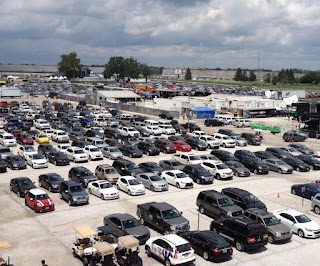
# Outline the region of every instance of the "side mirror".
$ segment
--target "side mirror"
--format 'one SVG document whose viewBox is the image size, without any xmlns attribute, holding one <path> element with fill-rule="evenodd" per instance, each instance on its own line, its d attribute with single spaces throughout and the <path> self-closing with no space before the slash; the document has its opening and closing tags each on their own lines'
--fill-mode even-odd
<svg viewBox="0 0 320 266">
<path fill-rule="evenodd" d="M 33 201 L 33 198 L 30 198 L 31 201 Z"/>
<path fill-rule="evenodd" d="M 68 190 L 64 190 L 66 191 L 64 192 L 68 194 Z"/>
<path fill-rule="evenodd" d="M 181 210 L 180 214 L 182 215 L 183 213 Z"/>
</svg>

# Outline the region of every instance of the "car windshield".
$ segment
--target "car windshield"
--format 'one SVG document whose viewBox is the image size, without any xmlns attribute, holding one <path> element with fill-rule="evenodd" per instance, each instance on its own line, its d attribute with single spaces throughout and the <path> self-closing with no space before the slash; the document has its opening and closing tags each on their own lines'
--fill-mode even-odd
<svg viewBox="0 0 320 266">
<path fill-rule="evenodd" d="M 189 156 L 190 161 L 197 160 L 201 160 L 199 156 L 195 155 L 190 155 L 192 156 Z"/>
<path fill-rule="evenodd" d="M 109 169 L 105 169 L 105 173 L 108 174 L 116 174 L 116 170 L 113 168 L 107 168 Z"/>
<path fill-rule="evenodd" d="M 206 169 L 202 167 L 197 167 L 199 168 L 196 168 L 197 173 L 207 173 L 210 172 Z"/>
<path fill-rule="evenodd" d="M 53 175 L 49 177 L 50 181 L 54 182 L 57 181 L 62 181 L 63 180 L 61 176 L 59 175 Z"/>
<path fill-rule="evenodd" d="M 288 165 L 284 162 L 279 160 L 280 161 L 275 161 L 279 164 L 277 165 Z"/>
<path fill-rule="evenodd" d="M 15 162 L 17 162 L 24 161 L 19 157 L 11 157 L 11 160 Z"/>
<path fill-rule="evenodd" d="M 132 219 L 123 221 L 122 220 L 123 227 L 126 229 L 132 228 L 140 226 L 140 225 L 139 221 L 135 218 Z"/>
<path fill-rule="evenodd" d="M 140 185 L 141 184 L 138 180 L 134 179 L 129 179 L 131 180 L 128 180 L 129 185 L 133 186 L 136 185 Z"/>
<path fill-rule="evenodd" d="M 33 159 L 37 160 L 41 159 L 45 159 L 44 158 L 42 155 L 38 154 L 34 155 L 33 154 Z"/>
<path fill-rule="evenodd" d="M 184 178 L 189 177 L 184 173 L 179 173 L 175 175 L 177 176 L 175 177 L 180 178 Z"/>
<path fill-rule="evenodd" d="M 110 148 L 109 151 L 110 152 L 120 152 L 118 149 L 114 148 Z"/>
<path fill-rule="evenodd" d="M 228 169 L 228 167 L 224 164 L 218 164 L 216 165 L 217 169 L 221 170 L 224 169 Z"/>
<path fill-rule="evenodd" d="M 189 145 L 185 142 L 178 142 L 178 145 Z"/>
<path fill-rule="evenodd" d="M 149 166 L 151 169 L 160 168 L 160 165 L 156 163 L 152 164 L 149 164 Z"/>
<path fill-rule="evenodd" d="M 170 163 L 172 164 L 170 165 L 175 166 L 179 166 L 183 164 L 179 163 L 181 162 L 175 161 Z"/>
<path fill-rule="evenodd" d="M 233 201 L 228 197 L 226 197 L 224 198 L 218 199 L 218 203 L 220 207 L 223 207 L 230 206 L 234 205 Z"/>
<path fill-rule="evenodd" d="M 162 215 L 163 219 L 171 219 L 176 218 L 181 216 L 181 213 L 176 209 L 172 209 L 170 210 L 166 210 L 162 211 Z"/>
<path fill-rule="evenodd" d="M 150 176 L 149 176 L 151 181 L 159 181 L 163 179 L 157 175 L 152 175 Z"/>
<path fill-rule="evenodd" d="M 6 135 L 8 136 L 4 136 L 4 139 L 13 139 L 14 137 L 15 136 Z"/>
<path fill-rule="evenodd" d="M 228 245 L 228 242 L 222 237 L 218 236 L 215 236 L 211 238 L 210 236 L 209 241 L 214 245 L 220 245 L 218 246 L 223 245 Z"/>
<path fill-rule="evenodd" d="M 2 148 L 4 149 L 0 149 L 0 153 L 6 153 L 10 152 L 10 149 L 8 148 Z"/>
<path fill-rule="evenodd" d="M 137 148 L 133 146 L 130 146 L 126 148 L 130 151 L 134 151 L 138 149 Z"/>
<path fill-rule="evenodd" d="M 101 151 L 97 148 L 92 148 L 91 147 L 90 152 L 98 152 Z"/>
<path fill-rule="evenodd" d="M 300 223 L 306 223 L 312 221 L 304 214 L 296 216 L 295 217 L 299 224 Z"/>
<path fill-rule="evenodd" d="M 82 176 L 92 176 L 93 174 L 91 171 L 87 170 L 85 171 L 81 171 L 80 174 Z"/>
<path fill-rule="evenodd" d="M 154 147 L 154 144 L 150 143 L 145 143 L 145 147 L 149 148 Z M 144 141 L 146 141 L 145 139 Z"/>
<path fill-rule="evenodd" d="M 237 162 L 232 165 L 236 168 L 244 168 L 244 165 L 240 163 Z"/>
<path fill-rule="evenodd" d="M 29 139 L 32 138 L 28 135 L 22 135 L 22 139 Z"/>
<path fill-rule="evenodd" d="M 191 250 L 191 247 L 189 243 L 187 243 L 182 245 L 176 246 L 177 252 L 178 253 L 183 253 Z"/>
<path fill-rule="evenodd" d="M 138 167 L 136 164 L 132 163 L 131 164 L 127 164 L 126 167 L 127 170 L 137 169 Z"/>
<path fill-rule="evenodd" d="M 35 194 L 34 200 L 41 200 L 39 201 L 44 200 L 50 199 L 49 196 L 45 193 L 46 194 L 36 195 Z"/>
<path fill-rule="evenodd" d="M 228 140 L 232 138 L 225 136 L 223 138 L 224 140 Z"/>
<path fill-rule="evenodd" d="M 108 183 L 104 183 L 100 184 L 100 186 L 101 189 L 109 188 L 113 187 L 112 184 Z"/>
<path fill-rule="evenodd" d="M 257 197 L 252 194 L 249 195 L 244 197 L 245 202 L 247 203 L 251 203 L 260 202 L 260 201 Z"/>
<path fill-rule="evenodd" d="M 85 153 L 81 150 L 74 150 L 74 154 L 82 154 Z"/>
<path fill-rule="evenodd" d="M 24 187 L 33 185 L 33 182 L 30 180 L 26 179 L 26 180 L 19 181 L 18 184 L 19 187 Z"/>
<path fill-rule="evenodd" d="M 55 153 L 55 157 L 58 158 L 67 158 L 67 156 L 63 153 Z"/>
<path fill-rule="evenodd" d="M 83 186 L 71 186 L 70 189 L 71 194 L 72 193 L 76 192 L 80 192 L 84 190 L 82 187 Z"/>
<path fill-rule="evenodd" d="M 96 141 L 96 145 L 102 145 L 106 143 L 103 141 Z"/>
<path fill-rule="evenodd" d="M 271 216 L 273 217 L 268 217 L 263 219 L 266 225 L 266 226 L 270 226 L 280 224 L 280 220 L 275 216 Z"/>
<path fill-rule="evenodd" d="M 214 141 L 214 138 L 210 137 L 207 137 L 206 140 L 209 141 Z"/>
<path fill-rule="evenodd" d="M 38 138 L 47 138 L 47 136 L 45 135 L 38 135 Z"/>
</svg>

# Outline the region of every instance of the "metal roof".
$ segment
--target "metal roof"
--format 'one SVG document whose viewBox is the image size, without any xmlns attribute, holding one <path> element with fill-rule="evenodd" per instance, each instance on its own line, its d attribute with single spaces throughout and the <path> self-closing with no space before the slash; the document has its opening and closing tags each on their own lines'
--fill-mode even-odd
<svg viewBox="0 0 320 266">
<path fill-rule="evenodd" d="M 139 98 L 141 97 L 132 91 L 128 90 L 107 90 L 105 91 L 97 91 L 97 95 L 100 97 L 111 98 Z"/>
</svg>

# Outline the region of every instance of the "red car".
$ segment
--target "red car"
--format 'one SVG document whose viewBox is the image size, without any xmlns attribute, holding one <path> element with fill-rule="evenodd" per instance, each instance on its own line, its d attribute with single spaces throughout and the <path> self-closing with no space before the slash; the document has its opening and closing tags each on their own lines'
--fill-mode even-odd
<svg viewBox="0 0 320 266">
<path fill-rule="evenodd" d="M 192 149 L 192 147 L 184 141 L 180 140 L 176 140 L 178 141 L 172 141 L 172 143 L 176 148 L 179 151 L 191 151 Z"/>
<path fill-rule="evenodd" d="M 30 136 L 31 135 L 25 132 L 21 132 L 17 134 L 16 139 L 17 142 L 22 145 L 33 145 L 34 143 L 34 142 L 33 138 Z"/>
<path fill-rule="evenodd" d="M 176 153 L 176 148 L 170 141 L 161 139 L 158 139 L 154 141 L 154 144 L 161 152 L 166 153 Z"/>
<path fill-rule="evenodd" d="M 15 106 L 19 107 L 19 102 L 17 101 L 12 101 L 8 104 L 10 104 L 10 106 Z"/>
<path fill-rule="evenodd" d="M 33 209 L 36 213 L 41 212 L 45 212 L 54 211 L 55 209 L 54 203 L 52 199 L 51 200 L 47 193 L 39 189 L 32 189 L 26 194 L 25 199 L 25 205 L 28 206 Z"/>
<path fill-rule="evenodd" d="M 10 104 L 6 101 L 1 101 L 0 104 L 0 106 L 4 107 L 8 107 L 9 105 Z"/>
<path fill-rule="evenodd" d="M 22 131 L 18 129 L 15 129 L 11 131 L 11 134 L 14 135 L 15 138 L 17 138 L 18 134 L 22 133 Z"/>
</svg>

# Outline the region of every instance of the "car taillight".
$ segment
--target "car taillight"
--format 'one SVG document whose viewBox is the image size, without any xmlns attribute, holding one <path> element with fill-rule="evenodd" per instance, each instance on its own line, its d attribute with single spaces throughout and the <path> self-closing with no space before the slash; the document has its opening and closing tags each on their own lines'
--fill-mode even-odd
<svg viewBox="0 0 320 266">
<path fill-rule="evenodd" d="M 193 245 L 192 247 L 191 243 L 189 243 L 190 246 L 193 250 Z"/>
<path fill-rule="evenodd" d="M 264 234 L 263 237 L 264 240 L 268 238 L 268 234 Z"/>
<path fill-rule="evenodd" d="M 175 246 L 174 251 L 174 258 L 177 259 L 177 252 L 178 254 L 177 249 Z"/>
<path fill-rule="evenodd" d="M 253 243 L 257 240 L 254 238 L 248 238 L 245 240 L 249 243 Z"/>
<path fill-rule="evenodd" d="M 221 250 L 220 250 L 216 248 L 213 248 L 211 249 L 213 253 L 221 253 Z"/>
</svg>

